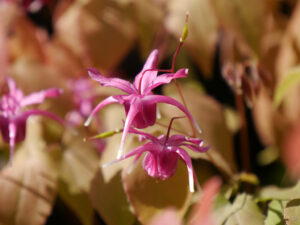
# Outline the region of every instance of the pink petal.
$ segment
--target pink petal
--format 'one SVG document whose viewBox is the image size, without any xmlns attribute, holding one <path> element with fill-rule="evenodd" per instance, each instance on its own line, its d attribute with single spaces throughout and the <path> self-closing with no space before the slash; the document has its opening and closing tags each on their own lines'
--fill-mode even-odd
<svg viewBox="0 0 300 225">
<path fill-rule="evenodd" d="M 58 116 L 50 112 L 42 110 L 36 109 L 31 109 L 33 110 L 29 110 L 22 112 L 21 116 L 19 118 L 22 120 L 26 120 L 29 116 L 34 115 L 38 115 L 45 116 L 56 121 L 62 125 L 65 126 L 66 124 L 64 120 Z"/>
<path fill-rule="evenodd" d="M 84 126 L 89 126 L 89 125 L 91 121 L 93 116 L 101 109 L 106 106 L 110 104 L 119 102 L 120 101 L 116 98 L 120 98 L 122 96 L 111 96 L 107 98 L 100 102 L 93 110 L 84 124 Z"/>
<path fill-rule="evenodd" d="M 10 166 L 12 166 L 12 162 L 14 153 L 14 149 L 16 141 L 17 130 L 17 126 L 14 122 L 10 122 L 9 125 L 8 130 L 9 128 L 9 136 L 10 152 L 10 157 L 9 162 Z"/>
<path fill-rule="evenodd" d="M 181 78 L 185 78 L 188 74 L 188 69 L 180 69 L 174 74 L 175 73 L 170 73 L 164 74 L 157 76 L 155 80 L 150 84 L 146 90 L 144 90 L 144 94 L 150 93 L 152 89 L 156 88 L 156 87 L 161 85 L 164 84 L 170 83 L 173 79 Z"/>
<path fill-rule="evenodd" d="M 98 82 L 103 86 L 108 86 L 117 88 L 129 94 L 137 93 L 137 91 L 133 85 L 129 82 L 125 80 L 117 78 L 109 78 L 105 77 L 99 73 L 97 69 L 93 68 L 89 68 L 88 71 L 89 74 L 92 79 Z"/>
<path fill-rule="evenodd" d="M 209 147 L 201 147 L 189 144 L 182 144 L 182 145 L 187 147 L 193 151 L 200 153 L 202 153 L 206 152 L 211 148 Z"/>
<path fill-rule="evenodd" d="M 176 152 L 182 159 L 185 163 L 187 167 L 188 171 L 189 180 L 189 184 L 190 192 L 194 192 L 194 174 L 193 169 L 192 162 L 190 157 L 186 151 L 180 148 L 176 148 Z"/>
<path fill-rule="evenodd" d="M 202 197 L 194 208 L 191 215 L 192 219 L 191 221 L 191 225 L 215 225 L 213 218 L 213 212 L 212 214 L 214 199 L 218 192 L 221 186 L 221 179 L 217 177 L 213 177 L 204 184 L 203 187 Z"/>
<path fill-rule="evenodd" d="M 42 103 L 47 97 L 52 98 L 59 96 L 62 92 L 62 89 L 55 88 L 51 88 L 51 89 L 44 90 L 30 94 L 30 95 L 24 97 L 21 101 L 21 107 L 24 107 L 29 105 Z"/>
<path fill-rule="evenodd" d="M 150 143 L 147 143 L 147 144 L 140 146 L 134 149 L 122 156 L 120 158 L 106 164 L 102 165 L 103 168 L 105 168 L 114 164 L 123 160 L 131 157 L 135 155 L 137 155 L 139 157 L 146 151 L 150 151 L 149 146 L 150 148 Z"/>
<path fill-rule="evenodd" d="M 120 158 L 122 154 L 123 148 L 127 134 L 135 118 L 135 117 L 140 110 L 141 106 L 141 102 L 134 99 L 131 103 L 131 105 L 128 113 L 126 118 L 124 127 L 121 141 L 117 156 L 117 160 L 118 159 Z"/>
<path fill-rule="evenodd" d="M 174 99 L 171 98 L 167 96 L 159 95 L 148 95 L 143 98 L 144 101 L 149 101 L 149 104 L 158 103 L 165 103 L 170 104 L 175 106 L 185 113 L 187 116 L 193 123 L 199 133 L 201 133 L 201 130 L 199 126 L 193 117 L 187 109 L 179 102 Z"/>
<path fill-rule="evenodd" d="M 129 129 L 129 133 L 134 133 L 142 136 L 146 138 L 144 139 L 152 140 L 150 141 L 157 142 L 157 138 L 155 136 L 145 132 L 141 131 L 138 130 L 131 127 Z"/>
<path fill-rule="evenodd" d="M 7 79 L 7 84 L 9 88 L 10 95 L 15 97 L 13 98 L 17 99 L 15 100 L 21 101 L 21 100 L 23 97 L 23 92 L 18 88 L 14 79 L 8 76 Z"/>
<path fill-rule="evenodd" d="M 151 52 L 151 53 L 148 57 L 148 58 L 142 70 L 136 77 L 134 83 L 135 88 L 138 90 L 140 85 L 140 81 L 142 78 L 141 85 L 141 93 L 144 94 L 146 89 L 151 85 L 156 78 L 158 72 L 156 71 L 146 71 L 143 76 L 143 71 L 151 69 L 156 69 L 156 65 L 158 60 L 158 50 L 156 49 Z"/>
<path fill-rule="evenodd" d="M 167 209 L 163 211 L 160 215 L 156 216 L 155 218 L 150 221 L 149 225 L 180 225 L 182 224 L 178 215 L 178 212 L 171 208 L 172 209 Z"/>
</svg>

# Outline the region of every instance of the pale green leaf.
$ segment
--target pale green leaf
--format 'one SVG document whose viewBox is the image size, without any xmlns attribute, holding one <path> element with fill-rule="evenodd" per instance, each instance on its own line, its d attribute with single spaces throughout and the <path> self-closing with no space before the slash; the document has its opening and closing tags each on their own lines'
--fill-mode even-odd
<svg viewBox="0 0 300 225">
<path fill-rule="evenodd" d="M 281 201 L 277 200 L 274 200 L 269 203 L 267 214 L 264 225 L 285 225 L 284 219 L 283 216 L 283 212 L 285 204 Z"/>
<path fill-rule="evenodd" d="M 274 199 L 281 200 L 291 200 L 300 197 L 300 182 L 298 182 L 295 186 L 287 188 L 280 188 L 275 186 L 271 186 L 263 188 L 260 192 L 259 194 L 259 198 L 262 200 Z"/>
<path fill-rule="evenodd" d="M 286 220 L 286 224 L 289 225 L 299 225 L 300 223 L 300 200 L 299 198 L 291 200 L 287 203 L 285 208 L 284 211 L 284 219 Z"/>
<path fill-rule="evenodd" d="M 38 120 L 35 118 L 30 118 L 27 122 L 27 133 L 25 142 L 20 146 L 15 155 L 12 166 L 6 166 L 0 173 L 0 200 L 1 204 L 0 211 L 0 224 L 11 225 L 36 225 L 45 224 L 47 219 L 51 212 L 54 202 L 56 196 L 57 188 L 58 166 L 60 149 L 56 146 L 47 146 L 42 137 L 42 130 Z"/>
<path fill-rule="evenodd" d="M 273 103 L 276 108 L 281 104 L 281 103 L 285 96 L 286 97 L 290 90 L 294 88 L 300 81 L 300 67 L 294 67 L 293 69 L 289 70 L 289 71 L 285 77 L 285 78 L 278 86 L 275 91 L 274 99 L 274 103 Z"/>
</svg>

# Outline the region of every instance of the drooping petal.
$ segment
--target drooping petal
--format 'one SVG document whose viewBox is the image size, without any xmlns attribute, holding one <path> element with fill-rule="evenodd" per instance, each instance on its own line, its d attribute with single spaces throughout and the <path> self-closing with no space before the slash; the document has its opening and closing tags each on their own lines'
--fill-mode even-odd
<svg viewBox="0 0 300 225">
<path fill-rule="evenodd" d="M 137 101 L 135 98 L 131 103 L 131 105 L 125 121 L 122 137 L 119 149 L 117 155 L 117 159 L 119 159 L 121 157 L 126 137 L 130 127 L 131 127 L 132 123 L 140 109 L 141 105 L 140 101 Z"/>
<path fill-rule="evenodd" d="M 7 84 L 9 88 L 10 97 L 11 96 L 13 96 L 15 100 L 20 101 L 23 97 L 23 92 L 18 88 L 14 79 L 8 76 L 7 79 Z"/>
<path fill-rule="evenodd" d="M 149 103 L 163 103 L 170 104 L 175 106 L 185 113 L 187 116 L 193 123 L 199 133 L 201 133 L 201 130 L 199 126 L 193 117 L 187 109 L 179 102 L 178 101 L 167 96 L 159 95 L 148 95 L 143 98 L 144 101 L 149 101 Z"/>
<path fill-rule="evenodd" d="M 144 94 L 146 89 L 153 83 L 157 76 L 158 71 L 149 71 L 145 72 L 143 71 L 156 69 L 157 62 L 158 60 L 158 50 L 156 49 L 152 51 L 148 57 L 146 62 L 141 72 L 135 77 L 134 84 L 135 87 L 138 91 L 140 87 L 141 89 L 141 94 Z"/>
<path fill-rule="evenodd" d="M 90 114 L 88 118 L 84 124 L 84 126 L 89 126 L 89 125 L 91 121 L 93 116 L 101 109 L 106 106 L 110 104 L 119 102 L 119 99 L 117 99 L 117 97 L 120 98 L 122 96 L 111 96 L 107 98 L 100 102 L 93 110 Z"/>
<path fill-rule="evenodd" d="M 176 153 L 179 155 L 186 165 L 188 170 L 189 182 L 189 184 L 190 192 L 194 192 L 194 175 L 192 163 L 191 159 L 187 152 L 183 149 L 179 148 L 176 148 Z"/>
<path fill-rule="evenodd" d="M 56 121 L 62 125 L 65 126 L 66 124 L 64 120 L 58 116 L 53 113 L 43 110 L 35 109 L 31 109 L 33 110 L 29 110 L 22 112 L 22 113 L 19 117 L 20 120 L 26 121 L 27 118 L 32 115 L 38 115 L 45 116 Z"/>
<path fill-rule="evenodd" d="M 14 153 L 14 149 L 16 142 L 17 130 L 17 126 L 14 122 L 10 122 L 8 127 L 9 131 L 9 140 L 10 150 L 10 154 L 9 165 L 12 166 L 12 162 Z"/>
<path fill-rule="evenodd" d="M 125 80 L 117 78 L 109 78 L 105 77 L 99 73 L 97 69 L 93 68 L 89 68 L 88 71 L 89 74 L 92 79 L 98 82 L 103 86 L 108 86 L 117 88 L 129 94 L 137 93 L 137 89 L 129 82 Z"/>
<path fill-rule="evenodd" d="M 135 129 L 131 127 L 129 129 L 129 133 L 132 133 L 140 135 L 144 137 L 146 138 L 144 139 L 152 140 L 150 141 L 157 142 L 157 138 L 155 136 L 145 132 Z"/>
<path fill-rule="evenodd" d="M 180 145 L 183 146 L 187 147 L 193 151 L 200 153 L 202 153 L 207 151 L 211 148 L 209 147 L 196 146 L 191 144 L 187 144 L 183 143 L 185 144 Z"/>
<path fill-rule="evenodd" d="M 140 146 L 136 148 L 135 148 L 129 152 L 122 156 L 120 158 L 106 164 L 102 165 L 103 168 L 109 167 L 110 166 L 125 159 L 129 158 L 136 155 L 139 156 L 140 156 L 146 151 L 151 151 L 152 147 L 151 149 L 152 144 L 151 143 L 147 143 L 147 144 Z"/>
<path fill-rule="evenodd" d="M 179 70 L 174 74 L 175 73 L 169 73 L 160 75 L 156 77 L 156 78 L 148 87 L 143 93 L 146 94 L 151 92 L 151 90 L 152 90 L 158 86 L 169 83 L 174 79 L 180 78 L 184 78 L 187 77 L 188 73 L 188 69 L 184 68 L 183 68 Z"/>
<path fill-rule="evenodd" d="M 23 99 L 21 101 L 21 107 L 24 107 L 29 105 L 42 103 L 45 99 L 46 98 L 53 98 L 59 96 L 63 91 L 62 89 L 54 88 L 49 88 L 51 89 L 44 90 L 30 94 L 30 95 L 23 97 Z"/>
</svg>

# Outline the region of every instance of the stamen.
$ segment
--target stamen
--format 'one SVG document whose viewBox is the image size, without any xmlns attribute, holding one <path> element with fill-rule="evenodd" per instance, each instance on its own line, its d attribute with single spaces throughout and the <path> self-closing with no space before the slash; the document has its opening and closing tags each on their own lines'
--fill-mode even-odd
<svg viewBox="0 0 300 225">
<path fill-rule="evenodd" d="M 173 117 L 170 121 L 170 122 L 166 136 L 164 144 L 164 146 L 169 138 L 171 128 L 172 124 L 175 119 L 185 118 L 185 116 L 182 116 L 178 117 Z"/>
</svg>

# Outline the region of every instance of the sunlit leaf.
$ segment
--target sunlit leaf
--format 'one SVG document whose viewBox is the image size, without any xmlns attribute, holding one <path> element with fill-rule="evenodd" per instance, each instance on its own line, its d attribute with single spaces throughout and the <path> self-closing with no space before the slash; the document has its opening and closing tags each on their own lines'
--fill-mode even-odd
<svg viewBox="0 0 300 225">
<path fill-rule="evenodd" d="M 68 187 L 65 183 L 61 182 L 60 181 L 58 188 L 58 194 L 69 207 L 76 212 L 76 214 L 82 223 L 84 225 L 92 225 L 93 223 L 93 219 L 94 209 L 93 209 L 91 201 L 88 194 L 83 192 L 75 194 L 71 193 L 70 192 Z"/>
<path fill-rule="evenodd" d="M 128 51 L 133 43 L 135 32 L 135 26 L 126 12 L 126 8 L 119 7 L 114 1 L 104 1 L 93 0 L 82 3 L 73 3 L 62 16 L 55 21 L 56 37 L 72 50 L 77 55 L 80 57 L 86 66 L 91 66 L 100 68 L 105 70 L 110 69 L 117 65 Z"/>
<path fill-rule="evenodd" d="M 223 204 L 223 211 L 221 207 L 217 210 L 218 214 L 215 214 L 218 221 L 217 224 L 234 225 L 262 225 L 264 221 L 264 217 L 259 208 L 256 204 L 251 196 L 246 194 L 241 194 L 237 196 L 232 205 L 229 206 L 229 203 L 225 204 Z M 225 221 L 221 221 L 220 218 L 226 218 Z"/>
<path fill-rule="evenodd" d="M 116 159 L 117 155 L 117 151 L 119 147 L 121 139 L 121 134 L 116 134 L 106 139 L 106 147 L 101 157 L 98 170 L 92 181 L 90 193 L 90 196 L 93 206 L 103 219 L 108 225 L 133 225 L 135 218 L 130 209 L 122 184 L 121 172 L 123 167 L 127 165 L 128 161 L 123 161 L 106 168 L 102 168 L 101 166 Z M 110 130 L 122 127 L 122 116 L 125 115 L 122 108 L 118 105 L 112 105 L 102 110 L 102 118 L 104 129 Z M 137 138 L 133 139 L 131 135 L 128 136 L 124 146 L 124 152 L 134 148 Z"/>
<path fill-rule="evenodd" d="M 287 188 L 280 188 L 275 186 L 271 186 L 263 188 L 260 192 L 259 194 L 259 198 L 263 200 L 263 199 L 268 200 L 268 199 L 287 200 L 291 200 L 300 197 L 300 182 L 298 182 L 295 186 Z"/>
<path fill-rule="evenodd" d="M 187 169 L 185 165 L 181 162 L 179 162 L 178 167 L 174 176 L 164 181 L 155 179 L 149 176 L 146 172 L 142 167 L 141 160 L 139 162 L 135 167 L 131 173 L 129 173 L 126 171 L 123 172 L 123 182 L 124 188 L 130 202 L 133 207 L 136 214 L 139 220 L 143 223 L 147 223 L 155 216 L 159 213 L 161 213 L 163 209 L 167 207 L 171 207 L 175 209 L 180 217 L 182 218 L 187 209 L 189 202 L 191 194 L 189 190 L 188 183 L 188 178 Z"/>
<path fill-rule="evenodd" d="M 56 148 L 47 147 L 46 143 L 42 139 L 42 131 L 38 121 L 36 120 L 27 120 L 27 136 L 24 144 L 23 144 L 15 155 L 12 167 L 6 166 L 0 173 L 0 186 L 1 188 L 0 199 L 2 207 L 0 207 L 0 223 L 8 225 L 28 225 L 26 224 L 36 225 L 45 224 L 47 218 L 51 212 L 55 198 L 57 189 L 57 184 L 58 158 L 57 158 L 59 150 Z"/>
<path fill-rule="evenodd" d="M 275 91 L 274 102 L 274 106 L 277 107 L 279 106 L 282 101 L 284 97 L 286 97 L 290 90 L 294 88 L 298 83 L 299 85 L 300 77 L 300 67 L 295 67 L 289 71 L 287 76 L 286 77 L 278 86 Z"/>
<path fill-rule="evenodd" d="M 60 178 L 67 184 L 71 194 L 77 194 L 83 191 L 88 194 L 91 185 L 91 181 L 95 175 L 98 169 L 99 155 L 95 147 L 92 142 L 83 142 L 84 134 L 80 133 L 76 135 L 72 135 L 69 140 L 65 140 L 65 148 L 63 152 L 60 171 Z"/>
<path fill-rule="evenodd" d="M 269 203 L 268 208 L 267 214 L 264 225 L 275 225 L 273 224 L 280 225 L 285 225 L 285 222 L 283 216 L 283 211 L 286 204 L 281 201 L 275 200 L 274 200 Z"/>
<path fill-rule="evenodd" d="M 286 222 L 287 225 L 298 225 L 300 222 L 300 199 L 298 198 L 299 199 L 294 199 L 290 201 L 286 204 L 286 206 L 284 210 L 284 218 Z"/>
</svg>

